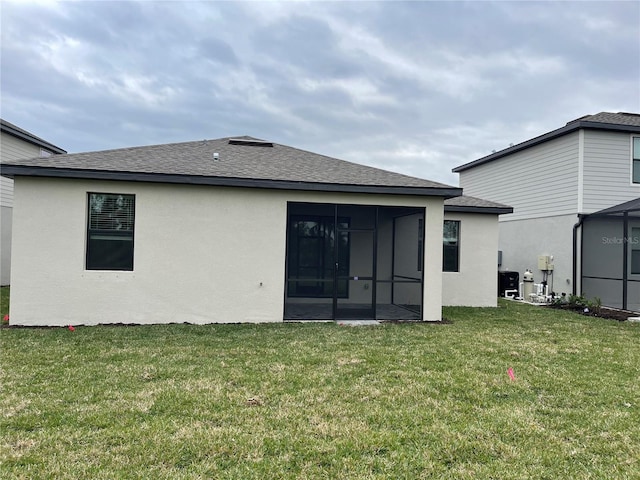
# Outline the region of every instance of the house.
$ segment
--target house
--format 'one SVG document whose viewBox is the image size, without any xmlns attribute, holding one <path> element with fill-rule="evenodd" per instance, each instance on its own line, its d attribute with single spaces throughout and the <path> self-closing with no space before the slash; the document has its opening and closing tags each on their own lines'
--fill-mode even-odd
<svg viewBox="0 0 640 480">
<path fill-rule="evenodd" d="M 362 319 L 440 321 L 442 304 L 495 306 L 498 215 L 513 211 L 504 205 L 463 196 L 460 188 L 360 165 L 250 137 L 241 137 L 63 155 L 2 163 L 2 174 L 15 180 L 14 270 L 11 294 L 11 323 L 18 325 L 54 325 L 114 323 L 206 323 Z"/>
<path fill-rule="evenodd" d="M 464 195 L 444 200 L 443 253 L 443 306 L 454 306 L 497 307 L 497 288 L 499 215 L 513 213 L 513 208 L 506 205 Z"/>
<path fill-rule="evenodd" d="M 253 138 L 241 137 L 73 154 L 4 162 L 1 173 L 15 181 L 13 272 L 11 296 L 11 324 L 46 325 L 118 323 L 160 323 L 267 322 L 302 319 L 337 319 L 358 318 L 440 320 L 442 300 L 442 239 L 444 199 L 461 195 L 459 188 L 360 165 Z M 406 229 L 413 222 L 422 228 Z"/>
<path fill-rule="evenodd" d="M 46 157 L 55 154 L 67 153 L 66 151 L 0 118 L 0 161 L 7 162 L 17 159 L 39 156 Z M 1 177 L 0 183 L 0 285 L 4 286 L 10 284 L 12 215 L 13 203 L 13 181 L 9 178 Z"/>
<path fill-rule="evenodd" d="M 533 272 L 535 282 L 546 281 L 552 292 L 582 294 L 590 298 L 600 297 L 604 305 L 635 310 L 640 310 L 640 272 L 631 265 L 635 249 L 631 237 L 617 236 L 624 245 L 625 254 L 619 256 L 620 267 L 613 274 L 602 257 L 600 262 L 585 257 L 587 252 L 583 250 L 583 221 L 587 216 L 640 198 L 640 115 L 633 113 L 616 113 L 603 112 L 571 121 L 562 127 L 453 169 L 459 174 L 460 184 L 466 194 L 511 205 L 514 213 L 500 216 L 499 243 L 504 269 L 523 272 L 529 267 Z M 628 233 L 639 227 L 637 216 L 627 215 Z M 603 229 L 600 242 L 605 244 L 608 233 Z"/>
</svg>

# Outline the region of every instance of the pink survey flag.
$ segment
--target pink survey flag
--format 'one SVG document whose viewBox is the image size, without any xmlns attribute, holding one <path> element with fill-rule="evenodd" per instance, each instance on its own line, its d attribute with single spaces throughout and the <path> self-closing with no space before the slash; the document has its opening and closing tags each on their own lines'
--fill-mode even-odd
<svg viewBox="0 0 640 480">
<path fill-rule="evenodd" d="M 515 380 L 515 376 L 514 373 L 513 368 L 509 367 L 507 371 L 508 374 L 511 380 L 513 381 Z"/>
<path fill-rule="evenodd" d="M 69 325 L 68 329 L 73 332 L 74 330 L 75 332 L 75 328 L 71 325 Z"/>
</svg>

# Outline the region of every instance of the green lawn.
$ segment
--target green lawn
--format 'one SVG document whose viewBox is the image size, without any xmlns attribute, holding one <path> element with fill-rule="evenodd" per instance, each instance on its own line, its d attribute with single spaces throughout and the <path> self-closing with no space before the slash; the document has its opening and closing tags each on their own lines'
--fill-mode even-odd
<svg viewBox="0 0 640 480">
<path fill-rule="evenodd" d="M 9 297 L 10 287 L 0 287 L 0 319 L 9 313 Z"/>
<path fill-rule="evenodd" d="M 447 308 L 444 313 L 450 324 L 391 324 L 375 327 L 345 327 L 334 324 L 301 324 L 105 327 L 77 327 L 74 332 L 64 329 L 0 329 L 0 478 L 257 478 L 358 478 L 625 479 L 640 478 L 640 325 L 585 317 L 571 313 L 503 302 L 498 309 Z M 515 382 L 506 374 L 509 367 L 515 371 Z"/>
</svg>

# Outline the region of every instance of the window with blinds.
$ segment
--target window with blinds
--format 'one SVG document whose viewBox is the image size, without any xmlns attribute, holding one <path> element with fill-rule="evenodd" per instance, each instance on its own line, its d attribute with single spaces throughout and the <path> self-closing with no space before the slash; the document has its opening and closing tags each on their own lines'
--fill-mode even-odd
<svg viewBox="0 0 640 480">
<path fill-rule="evenodd" d="M 88 212 L 87 233 L 86 270 L 133 270 L 134 232 L 135 204 L 135 195 L 96 193 L 88 193 Z"/>
</svg>

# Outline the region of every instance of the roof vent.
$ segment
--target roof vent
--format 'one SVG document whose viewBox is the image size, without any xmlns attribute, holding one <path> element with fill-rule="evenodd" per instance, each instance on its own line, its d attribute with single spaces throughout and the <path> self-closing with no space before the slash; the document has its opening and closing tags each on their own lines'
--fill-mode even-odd
<svg viewBox="0 0 640 480">
<path fill-rule="evenodd" d="M 273 143 L 267 141 L 251 138 L 231 138 L 228 143 L 231 145 L 253 146 L 262 147 L 273 147 Z"/>
<path fill-rule="evenodd" d="M 219 154 L 218 152 L 214 152 L 213 155 L 213 160 L 215 161 L 219 161 Z"/>
</svg>

